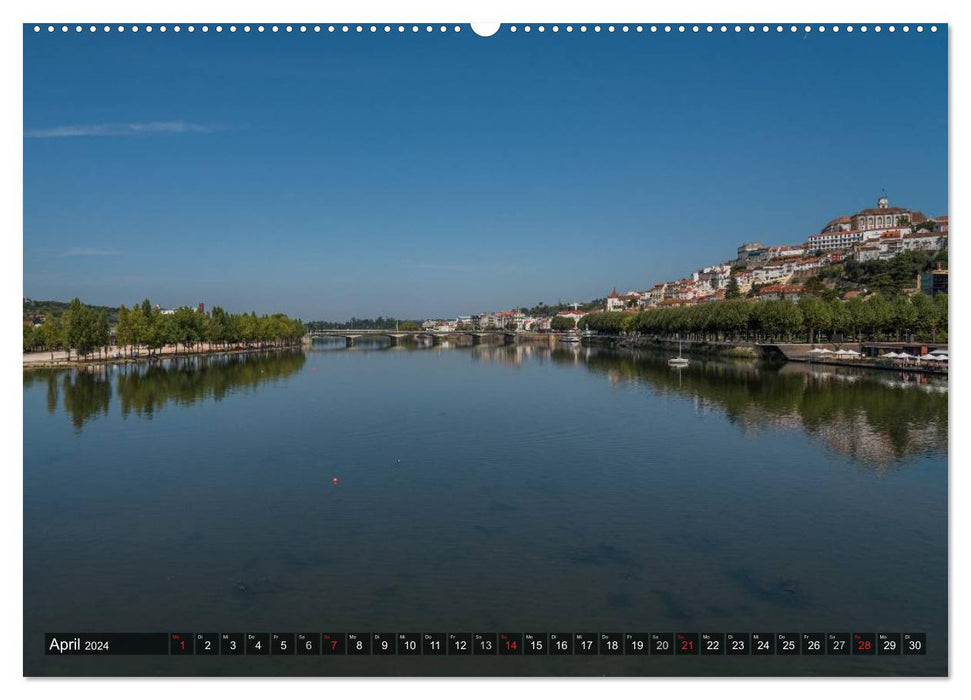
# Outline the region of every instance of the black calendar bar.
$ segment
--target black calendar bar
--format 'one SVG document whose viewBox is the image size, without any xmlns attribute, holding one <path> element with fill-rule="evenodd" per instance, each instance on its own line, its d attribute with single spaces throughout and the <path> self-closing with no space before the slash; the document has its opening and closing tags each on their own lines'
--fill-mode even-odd
<svg viewBox="0 0 971 700">
<path fill-rule="evenodd" d="M 119 655 L 164 655 L 169 653 L 169 633 L 51 633 L 45 634 L 45 646 L 46 654 L 59 656 L 74 655 L 91 655 L 96 656 Z M 193 640 L 189 638 L 186 643 L 191 645 Z"/>
<path fill-rule="evenodd" d="M 124 655 L 213 656 L 466 656 L 480 657 L 511 656 L 712 656 L 870 656 L 887 658 L 904 655 L 927 655 L 927 638 L 924 632 L 834 632 L 731 633 L 695 632 L 526 632 L 461 632 L 439 633 L 415 632 L 394 632 L 321 633 L 315 632 L 238 633 L 214 632 L 126 633 L 46 633 L 44 640 L 46 654 L 99 656 Z"/>
</svg>

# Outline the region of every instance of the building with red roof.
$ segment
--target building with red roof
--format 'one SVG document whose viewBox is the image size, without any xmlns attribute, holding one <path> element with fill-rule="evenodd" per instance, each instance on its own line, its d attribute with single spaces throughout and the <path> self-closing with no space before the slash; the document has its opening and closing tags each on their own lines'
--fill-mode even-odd
<svg viewBox="0 0 971 700">
<path fill-rule="evenodd" d="M 911 225 L 925 221 L 926 217 L 921 212 L 900 207 L 890 207 L 888 197 L 884 195 L 878 199 L 876 207 L 864 209 L 854 214 L 839 217 L 826 224 L 819 233 L 810 235 L 806 244 L 807 250 L 832 250 L 852 247 L 889 230 L 909 230 Z"/>
</svg>

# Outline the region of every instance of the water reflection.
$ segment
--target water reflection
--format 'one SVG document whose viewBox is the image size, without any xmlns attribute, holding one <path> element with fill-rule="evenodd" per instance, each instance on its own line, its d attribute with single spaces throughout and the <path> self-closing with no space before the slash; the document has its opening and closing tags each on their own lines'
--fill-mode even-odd
<svg viewBox="0 0 971 700">
<path fill-rule="evenodd" d="M 122 367 L 116 378 L 122 415 L 126 417 L 131 414 L 150 417 L 171 401 L 179 405 L 189 405 L 201 399 L 211 398 L 218 401 L 236 390 L 248 389 L 292 375 L 302 368 L 306 360 L 302 352 L 289 351 L 255 355 L 234 355 L 218 357 L 198 357 L 182 358 L 168 364 L 156 363 L 150 366 L 129 365 Z"/>
<path fill-rule="evenodd" d="M 699 412 L 716 411 L 750 435 L 766 429 L 798 429 L 821 441 L 829 449 L 881 471 L 915 455 L 947 452 L 947 379 L 928 375 L 788 363 L 778 367 L 754 361 L 694 360 L 688 368 L 676 369 L 667 366 L 667 356 L 654 352 L 614 352 L 586 347 L 535 346 L 475 348 L 477 360 L 514 366 L 529 361 L 549 361 L 564 366 L 571 365 L 604 374 L 611 385 L 642 384 L 658 395 L 676 395 L 692 399 Z"/>
<path fill-rule="evenodd" d="M 692 397 L 699 411 L 717 411 L 749 434 L 768 429 L 798 429 L 823 442 L 830 450 L 882 469 L 915 455 L 947 452 L 947 385 L 945 380 L 930 376 L 844 368 L 822 368 L 792 363 L 774 369 L 755 362 L 727 361 L 693 361 L 691 366 L 680 371 L 667 367 L 665 359 L 654 354 L 593 354 L 582 360 L 591 371 L 603 372 L 612 383 L 625 382 L 646 383 L 654 392 Z M 554 361 L 577 362 L 575 358 L 554 355 Z"/>
<path fill-rule="evenodd" d="M 743 431 L 753 434 L 765 430 L 799 430 L 821 441 L 830 450 L 882 471 L 912 456 L 947 452 L 947 383 L 942 378 L 847 368 L 824 368 L 792 363 L 777 368 L 750 361 L 693 360 L 690 367 L 678 371 L 667 366 L 665 356 L 654 353 L 618 353 L 590 348 L 537 345 L 481 346 L 463 350 L 419 349 L 415 352 L 469 352 L 473 362 L 515 367 L 531 363 L 572 367 L 603 375 L 611 385 L 643 385 L 650 393 L 690 399 L 699 413 L 717 412 Z M 151 417 L 170 402 L 184 406 L 208 397 L 217 401 L 235 390 L 248 390 L 299 372 L 307 361 L 303 351 L 260 354 L 177 358 L 156 363 L 106 366 L 69 370 L 39 370 L 24 372 L 24 388 L 46 381 L 46 406 L 52 414 L 60 403 L 78 431 L 97 416 L 108 414 L 114 386 L 122 416 Z M 347 349 L 347 352 L 371 352 L 370 348 Z"/>
<path fill-rule="evenodd" d="M 122 416 L 136 415 L 149 418 L 171 401 L 184 406 L 208 397 L 218 401 L 236 390 L 251 390 L 262 384 L 292 375 L 301 369 L 306 361 L 305 355 L 298 351 L 278 351 L 264 354 L 199 356 L 166 359 L 158 362 L 120 365 L 97 365 L 67 370 L 61 368 L 24 371 L 24 389 L 39 383 L 46 383 L 46 405 L 49 413 L 55 413 L 60 399 L 76 430 L 80 430 L 85 424 L 98 415 L 107 415 L 114 384 Z"/>
</svg>

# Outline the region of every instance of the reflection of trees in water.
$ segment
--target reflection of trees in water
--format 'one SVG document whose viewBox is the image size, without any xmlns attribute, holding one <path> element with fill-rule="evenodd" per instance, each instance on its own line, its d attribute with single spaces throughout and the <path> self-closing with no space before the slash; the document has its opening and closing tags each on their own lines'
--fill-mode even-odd
<svg viewBox="0 0 971 700">
<path fill-rule="evenodd" d="M 921 375 L 879 374 L 873 371 L 844 369 L 825 370 L 790 364 L 780 370 L 770 369 L 753 362 L 696 362 L 681 372 L 667 367 L 665 358 L 654 355 L 597 353 L 585 360 L 589 369 L 606 373 L 611 381 L 644 382 L 657 392 L 691 396 L 698 406 L 723 412 L 729 420 L 748 431 L 766 428 L 797 428 L 822 440 L 828 448 L 867 463 L 881 465 L 913 455 L 947 451 L 947 383 Z"/>
<path fill-rule="evenodd" d="M 114 381 L 123 417 L 132 414 L 150 417 L 171 401 L 183 406 L 207 398 L 220 400 L 233 391 L 247 389 L 291 375 L 303 366 L 306 358 L 302 352 L 279 351 L 265 354 L 182 357 L 147 364 L 141 363 L 117 366 L 100 365 L 73 370 L 33 370 L 24 372 L 24 388 L 46 381 L 48 413 L 54 414 L 60 398 L 77 430 L 98 413 L 107 414 Z"/>
<path fill-rule="evenodd" d="M 65 375 L 62 382 L 63 399 L 65 410 L 70 414 L 74 427 L 79 430 L 83 427 L 84 423 L 99 414 L 107 415 L 111 396 L 111 384 L 107 376 L 106 367 L 99 367 L 80 369 Z"/>
<path fill-rule="evenodd" d="M 149 365 L 135 364 L 122 366 L 116 376 L 117 390 L 123 417 L 132 414 L 150 417 L 171 401 L 179 405 L 188 405 L 206 397 L 218 401 L 236 390 L 254 388 L 258 385 L 288 376 L 299 370 L 306 361 L 303 352 L 275 352 L 257 355 L 200 356 L 179 358 Z"/>
<path fill-rule="evenodd" d="M 23 373 L 23 385 L 25 389 L 36 384 L 46 383 L 46 405 L 49 414 L 53 414 L 56 410 L 59 400 L 58 377 L 64 373 L 64 370 L 44 369 L 39 369 L 35 370 L 25 370 Z"/>
<path fill-rule="evenodd" d="M 880 468 L 911 455 L 947 452 L 947 382 L 925 376 L 850 369 L 826 369 L 794 364 L 772 369 L 754 362 L 722 361 L 693 361 L 690 367 L 679 372 L 666 366 L 666 356 L 648 353 L 616 353 L 587 348 L 552 348 L 540 346 L 510 346 L 476 349 L 476 358 L 486 362 L 517 364 L 526 360 L 584 367 L 605 374 L 613 383 L 641 383 L 658 393 L 690 397 L 698 408 L 717 411 L 747 432 L 768 429 L 798 429 L 823 441 L 829 449 Z M 185 357 L 154 363 L 66 370 L 35 370 L 24 373 L 24 387 L 46 381 L 48 411 L 53 413 L 61 400 L 77 429 L 99 413 L 107 413 L 114 379 L 123 415 L 151 416 L 172 400 L 183 406 L 208 397 L 218 401 L 233 391 L 249 389 L 296 373 L 307 360 L 302 352 L 276 352 L 263 355 L 240 355 Z"/>
<path fill-rule="evenodd" d="M 102 365 L 69 370 L 34 370 L 24 372 L 24 388 L 44 382 L 46 386 L 46 403 L 48 412 L 52 414 L 56 411 L 59 399 L 63 398 L 64 409 L 70 415 L 72 423 L 76 429 L 80 430 L 84 424 L 99 414 L 107 414 L 111 397 L 111 386 L 106 367 Z"/>
</svg>

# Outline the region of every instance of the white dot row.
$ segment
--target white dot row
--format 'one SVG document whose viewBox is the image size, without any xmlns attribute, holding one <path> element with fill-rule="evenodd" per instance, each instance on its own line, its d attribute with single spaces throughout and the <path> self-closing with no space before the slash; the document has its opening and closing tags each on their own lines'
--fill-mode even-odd
<svg viewBox="0 0 971 700">
<path fill-rule="evenodd" d="M 594 26 L 579 25 L 576 29 L 582 33 L 590 29 L 597 34 L 605 30 L 611 33 L 618 31 L 625 32 L 641 32 L 648 31 L 652 33 L 662 32 L 669 33 L 675 31 L 679 33 L 712 33 L 717 32 L 726 33 L 732 31 L 739 33 L 743 32 L 754 33 L 758 32 L 767 33 L 774 31 L 780 34 L 788 29 L 792 33 L 801 32 L 810 33 L 814 31 L 821 33 L 829 32 L 838 33 L 842 30 L 851 33 L 856 30 L 865 33 L 871 30 L 879 34 L 884 28 L 878 24 L 872 27 L 847 25 L 818 26 L 806 25 L 802 27 L 795 25 L 784 26 L 780 25 L 688 25 L 648 25 L 619 25 Z M 904 33 L 911 32 L 912 26 L 902 25 L 898 28 Z M 894 25 L 888 25 L 885 30 L 892 33 L 899 29 Z M 563 28 L 567 33 L 575 31 L 575 26 L 568 25 Z M 926 29 L 922 24 L 912 28 L 921 33 Z M 520 29 L 514 24 L 508 28 L 513 34 Z M 540 24 L 535 30 L 542 33 L 546 31 L 546 27 Z M 528 25 L 522 27 L 522 31 L 529 33 L 533 28 Z M 553 32 L 560 32 L 560 27 L 555 25 L 549 28 Z M 938 27 L 933 25 L 928 28 L 932 32 L 938 32 Z"/>
<path fill-rule="evenodd" d="M 268 32 L 277 33 L 281 31 L 288 33 L 326 32 L 333 33 L 338 32 L 347 33 L 354 32 L 361 33 L 367 31 L 375 33 L 382 29 L 386 34 L 395 31 L 402 33 L 409 31 L 417 33 L 423 29 L 427 32 L 437 31 L 444 33 L 449 31 L 450 27 L 443 25 L 439 27 L 428 25 L 421 27 L 414 25 L 393 27 L 389 25 L 378 26 L 348 25 L 287 25 L 283 26 L 277 25 L 241 25 L 215 26 L 175 25 L 169 26 L 161 25 L 156 28 L 150 25 L 143 26 L 133 25 L 129 27 L 122 25 L 115 26 L 107 25 L 102 26 L 92 25 L 86 27 L 74 24 L 73 28 L 76 33 L 87 31 L 93 33 L 100 31 L 107 33 L 114 31 L 121 33 L 128 31 L 135 33 L 142 31 L 149 33 L 156 31 L 164 33 L 170 31 L 177 33 L 184 31 L 191 33 L 198 31 L 207 33 L 212 30 L 218 33 L 225 31 L 232 33 L 239 31 L 246 33 L 254 32 L 261 33 Z M 46 31 L 52 33 L 58 30 L 65 33 L 69 32 L 73 27 L 66 25 L 46 25 Z M 43 31 L 43 27 L 35 24 L 32 30 L 36 33 Z M 450 29 L 457 33 L 463 30 L 458 24 Z"/>
<path fill-rule="evenodd" d="M 744 32 L 753 33 L 785 32 L 796 33 L 855 32 L 866 33 L 870 31 L 877 33 L 884 31 L 884 26 L 822 25 L 787 26 L 779 25 L 623 25 L 577 25 L 553 26 L 511 25 L 506 28 L 511 33 L 535 31 L 542 34 L 546 31 L 571 33 L 575 31 L 600 33 L 605 30 L 609 33 L 617 32 L 686 33 Z M 246 33 L 254 32 L 319 33 L 325 31 L 329 33 L 397 32 L 402 33 L 408 32 L 417 33 L 421 31 L 446 33 L 450 30 L 457 33 L 462 31 L 461 26 L 403 25 L 392 26 L 388 25 L 283 25 L 241 25 L 215 25 L 212 29 L 219 34 L 225 30 L 231 33 L 239 31 Z M 75 33 L 101 31 L 105 33 L 129 31 L 135 33 L 142 31 L 150 33 L 157 29 L 151 25 L 139 26 L 112 25 L 96 26 L 73 25 Z M 886 32 L 924 32 L 924 25 L 885 26 Z M 59 29 L 63 34 L 71 31 L 72 27 L 67 25 L 46 25 L 46 32 L 53 33 Z M 184 28 L 180 25 L 159 25 L 157 31 L 163 33 L 170 31 L 180 33 Z M 183 30 L 193 34 L 197 29 L 196 25 L 186 25 Z M 207 25 L 200 25 L 197 30 L 207 34 L 211 28 Z M 38 34 L 45 29 L 39 25 L 33 25 L 33 31 Z M 939 27 L 931 24 L 928 31 L 937 32 Z"/>
</svg>

